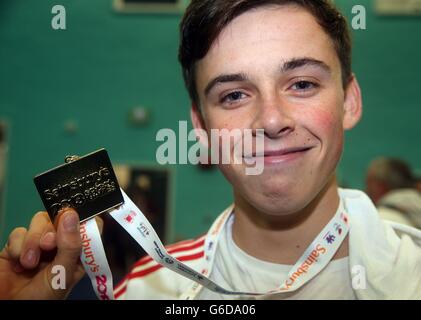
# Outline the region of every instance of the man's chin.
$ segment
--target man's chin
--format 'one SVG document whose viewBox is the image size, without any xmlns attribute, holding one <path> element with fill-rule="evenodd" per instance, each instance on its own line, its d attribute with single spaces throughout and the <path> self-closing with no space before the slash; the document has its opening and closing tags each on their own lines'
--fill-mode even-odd
<svg viewBox="0 0 421 320">
<path fill-rule="evenodd" d="M 304 205 L 301 205 L 297 203 L 286 203 L 280 202 L 276 204 L 268 206 L 267 205 L 263 208 L 265 213 L 268 215 L 276 217 L 277 216 L 284 216 L 284 217 L 293 215 L 303 209 Z"/>
<path fill-rule="evenodd" d="M 256 194 L 253 194 L 249 197 L 247 197 L 249 202 L 254 208 L 263 213 L 269 216 L 277 217 L 284 216 L 292 215 L 302 210 L 309 203 L 302 199 L 301 200 L 301 195 L 297 196 L 297 195 L 290 192 L 286 192 L 284 193 L 280 193 L 268 195 L 260 195 L 256 198 Z"/>
</svg>

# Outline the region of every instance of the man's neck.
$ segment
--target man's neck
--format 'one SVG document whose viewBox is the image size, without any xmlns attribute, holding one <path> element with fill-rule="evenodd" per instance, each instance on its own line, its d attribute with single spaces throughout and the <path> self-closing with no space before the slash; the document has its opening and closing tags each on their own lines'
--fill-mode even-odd
<svg viewBox="0 0 421 320">
<path fill-rule="evenodd" d="M 241 197 L 235 194 L 235 217 L 232 229 L 233 239 L 237 246 L 247 253 L 261 260 L 281 264 L 295 264 L 305 250 L 334 216 L 339 206 L 339 198 L 335 176 L 332 179 L 313 201 L 301 211 L 291 215 L 274 217 L 261 212 L 251 205 Z M 336 259 L 348 256 L 348 239 L 346 238 L 333 259 Z"/>
</svg>

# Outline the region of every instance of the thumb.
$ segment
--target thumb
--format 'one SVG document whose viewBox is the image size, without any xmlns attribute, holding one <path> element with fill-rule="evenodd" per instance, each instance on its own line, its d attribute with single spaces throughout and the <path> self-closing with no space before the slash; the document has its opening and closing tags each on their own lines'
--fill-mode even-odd
<svg viewBox="0 0 421 320">
<path fill-rule="evenodd" d="M 81 248 L 80 225 L 79 217 L 75 210 L 68 208 L 60 215 L 57 230 L 57 253 L 51 265 L 50 279 L 49 283 L 53 285 L 53 290 L 58 289 L 59 292 L 55 293 L 60 296 L 69 292 L 70 289 L 80 280 L 83 275 L 82 269 L 79 263 Z M 64 283 L 57 283 L 54 278 L 59 271 L 64 272 L 64 277 L 59 278 L 59 281 L 64 281 Z M 53 283 L 57 284 L 55 289 Z"/>
</svg>

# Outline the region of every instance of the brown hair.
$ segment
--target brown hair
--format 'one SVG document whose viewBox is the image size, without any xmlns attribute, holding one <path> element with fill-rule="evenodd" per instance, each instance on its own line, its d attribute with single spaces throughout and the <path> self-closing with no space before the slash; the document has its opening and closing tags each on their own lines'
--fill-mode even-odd
<svg viewBox="0 0 421 320">
<path fill-rule="evenodd" d="M 205 56 L 214 42 L 221 32 L 230 22 L 243 13 L 250 10 L 266 5 L 287 5 L 291 4 L 301 6 L 310 12 L 317 20 L 319 24 L 330 37 L 333 43 L 341 64 L 343 85 L 345 88 L 350 80 L 352 75 L 351 66 L 351 39 L 346 19 L 340 13 L 328 0 L 192 0 L 186 11 L 180 26 L 180 35 L 179 60 L 182 67 L 183 77 L 188 91 L 193 102 L 198 104 L 198 97 L 195 80 L 195 66 L 196 62 Z"/>
<path fill-rule="evenodd" d="M 380 157 L 375 159 L 370 163 L 369 170 L 370 175 L 386 184 L 389 189 L 392 190 L 406 188 L 411 188 L 414 186 L 416 179 L 413 174 L 411 168 L 405 161 L 394 158 Z"/>
</svg>

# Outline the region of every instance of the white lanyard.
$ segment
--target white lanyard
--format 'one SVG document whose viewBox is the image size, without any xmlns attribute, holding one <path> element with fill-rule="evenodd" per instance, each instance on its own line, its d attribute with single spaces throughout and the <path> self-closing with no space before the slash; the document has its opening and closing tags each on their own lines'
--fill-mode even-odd
<svg viewBox="0 0 421 320">
<path fill-rule="evenodd" d="M 205 240 L 205 255 L 206 267 L 200 273 L 181 262 L 168 253 L 152 226 L 140 210 L 122 190 L 124 204 L 109 213 L 138 243 L 147 253 L 150 257 L 163 266 L 195 282 L 183 296 L 184 299 L 193 299 L 203 286 L 219 294 L 234 295 L 256 296 L 295 291 L 316 276 L 330 262 L 348 233 L 349 229 L 348 217 L 343 207 L 342 200 L 336 214 L 315 239 L 293 267 L 285 279 L 281 279 L 279 287 L 266 293 L 229 291 L 223 288 L 208 278 L 212 267 L 219 238 L 229 217 L 232 213 L 232 206 L 219 216 L 210 229 Z M 91 240 L 92 258 L 98 266 L 99 272 L 92 272 L 91 265 L 85 263 L 86 257 L 83 250 L 81 257 L 82 262 L 94 286 L 94 290 L 100 299 L 114 299 L 113 294 L 108 291 L 113 289 L 108 285 L 108 281 L 112 281 L 112 277 L 105 254 L 95 219 L 90 219 L 85 223 L 86 233 Z M 106 294 L 100 291 L 98 285 L 98 276 L 103 276 L 102 280 L 106 280 Z M 95 224 L 95 228 L 90 226 Z"/>
<path fill-rule="evenodd" d="M 102 242 L 101 237 L 95 218 L 89 220 L 81 223 L 80 230 L 82 242 L 82 250 L 80 258 L 84 268 L 90 279 L 94 290 L 97 296 L 101 300 L 114 300 L 112 275 L 106 256 Z"/>
</svg>

